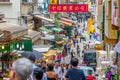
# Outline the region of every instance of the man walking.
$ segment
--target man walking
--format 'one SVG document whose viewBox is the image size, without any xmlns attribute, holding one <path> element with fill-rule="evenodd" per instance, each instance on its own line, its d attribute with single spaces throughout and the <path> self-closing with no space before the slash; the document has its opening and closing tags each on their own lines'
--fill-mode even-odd
<svg viewBox="0 0 120 80">
<path fill-rule="evenodd" d="M 72 58 L 71 61 L 72 68 L 70 68 L 67 72 L 65 76 L 65 79 L 63 80 L 86 80 L 85 75 L 83 71 L 79 69 L 78 69 L 77 65 L 78 67 L 78 59 L 76 58 Z"/>
<path fill-rule="evenodd" d="M 54 72 L 58 74 L 58 78 L 60 79 L 57 80 L 62 80 L 62 70 L 60 66 L 60 61 L 56 60 L 58 61 L 55 61 Z"/>
</svg>

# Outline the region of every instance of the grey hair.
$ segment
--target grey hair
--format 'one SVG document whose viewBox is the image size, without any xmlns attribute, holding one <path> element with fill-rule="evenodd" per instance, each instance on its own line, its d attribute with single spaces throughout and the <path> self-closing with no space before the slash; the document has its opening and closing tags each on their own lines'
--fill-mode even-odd
<svg viewBox="0 0 120 80">
<path fill-rule="evenodd" d="M 20 58 L 16 60 L 15 60 L 12 65 L 13 70 L 14 70 L 16 75 L 19 80 L 27 80 L 30 76 L 31 72 L 32 74 L 32 68 L 33 70 L 31 61 L 25 58 Z"/>
</svg>

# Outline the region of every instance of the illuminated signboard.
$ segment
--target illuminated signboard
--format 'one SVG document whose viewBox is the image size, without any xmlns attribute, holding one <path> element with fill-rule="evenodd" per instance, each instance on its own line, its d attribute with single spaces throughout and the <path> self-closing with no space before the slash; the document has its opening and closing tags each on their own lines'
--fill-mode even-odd
<svg viewBox="0 0 120 80">
<path fill-rule="evenodd" d="M 48 11 L 51 12 L 88 12 L 88 4 L 49 4 L 48 7 Z"/>
</svg>

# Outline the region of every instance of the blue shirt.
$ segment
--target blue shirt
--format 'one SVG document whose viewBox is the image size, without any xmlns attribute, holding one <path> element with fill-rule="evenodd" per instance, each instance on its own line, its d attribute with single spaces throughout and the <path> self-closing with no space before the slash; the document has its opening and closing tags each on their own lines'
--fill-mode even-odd
<svg viewBox="0 0 120 80">
<path fill-rule="evenodd" d="M 85 75 L 83 71 L 83 70 L 71 68 L 71 69 L 68 70 L 65 76 L 65 78 L 67 78 L 69 80 L 86 80 Z"/>
</svg>

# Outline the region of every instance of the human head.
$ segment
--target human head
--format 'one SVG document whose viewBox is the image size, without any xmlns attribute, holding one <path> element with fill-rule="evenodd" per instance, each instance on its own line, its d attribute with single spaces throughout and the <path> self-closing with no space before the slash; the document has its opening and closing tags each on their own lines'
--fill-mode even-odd
<svg viewBox="0 0 120 80">
<path fill-rule="evenodd" d="M 117 59 L 114 59 L 113 62 L 114 65 L 118 64 L 117 63 Z"/>
<path fill-rule="evenodd" d="M 72 58 L 71 60 L 71 64 L 73 67 L 77 67 L 78 63 L 78 59 L 76 58 Z"/>
<path fill-rule="evenodd" d="M 30 75 L 32 72 L 32 64 L 30 60 L 25 58 L 20 58 L 16 60 L 15 60 L 12 65 L 12 68 L 11 68 L 9 76 L 11 80 L 27 80 L 30 76 Z"/>
<path fill-rule="evenodd" d="M 54 66 L 52 65 L 54 64 L 48 64 L 48 71 L 53 71 Z"/>
<path fill-rule="evenodd" d="M 55 61 L 55 67 L 59 67 L 60 65 L 60 61 L 56 60 L 58 61 Z"/>
<path fill-rule="evenodd" d="M 42 67 L 46 67 L 46 61 L 42 61 Z"/>
<path fill-rule="evenodd" d="M 34 76 L 35 80 L 42 80 L 43 76 L 43 72 L 44 73 L 41 69 L 42 68 L 35 68 L 34 71 Z"/>
<path fill-rule="evenodd" d="M 28 57 L 31 62 L 32 60 L 32 63 L 35 63 L 36 58 L 35 55 L 32 54 Z"/>
</svg>

